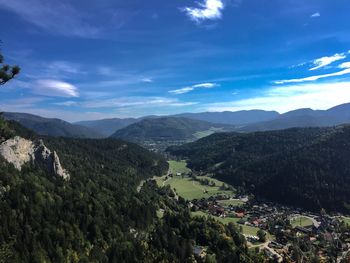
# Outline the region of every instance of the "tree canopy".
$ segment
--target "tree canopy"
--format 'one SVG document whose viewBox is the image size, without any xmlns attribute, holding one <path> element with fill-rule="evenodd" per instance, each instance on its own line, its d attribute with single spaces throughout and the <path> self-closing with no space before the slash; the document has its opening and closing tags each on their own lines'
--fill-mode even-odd
<svg viewBox="0 0 350 263">
<path fill-rule="evenodd" d="M 4 61 L 4 57 L 0 52 L 0 85 L 3 85 L 20 73 L 20 67 L 16 66 L 11 66 L 7 64 L 6 65 Z"/>
</svg>

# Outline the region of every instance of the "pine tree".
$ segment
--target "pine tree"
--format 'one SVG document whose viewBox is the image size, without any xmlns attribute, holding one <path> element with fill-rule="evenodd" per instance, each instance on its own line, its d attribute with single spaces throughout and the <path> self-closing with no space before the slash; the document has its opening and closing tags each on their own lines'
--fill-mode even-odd
<svg viewBox="0 0 350 263">
<path fill-rule="evenodd" d="M 11 66 L 4 63 L 4 58 L 2 54 L 0 52 L 0 85 L 4 85 L 6 83 L 10 80 L 14 78 L 15 76 L 19 74 L 20 70 L 21 69 L 17 66 Z"/>
</svg>

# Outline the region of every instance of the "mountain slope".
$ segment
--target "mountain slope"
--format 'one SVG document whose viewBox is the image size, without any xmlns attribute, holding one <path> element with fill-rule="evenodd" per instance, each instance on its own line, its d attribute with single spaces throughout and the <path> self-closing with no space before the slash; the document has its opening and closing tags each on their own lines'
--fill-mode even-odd
<svg viewBox="0 0 350 263">
<path fill-rule="evenodd" d="M 191 113 L 186 113 L 175 115 L 173 117 L 182 117 L 192 119 L 205 121 L 213 123 L 218 123 L 234 125 L 244 125 L 257 122 L 273 120 L 279 116 L 279 113 L 274 111 L 252 110 L 248 111 L 240 111 L 232 112 L 228 111 L 222 112 L 213 112 Z"/>
<path fill-rule="evenodd" d="M 194 140 L 211 134 L 217 131 L 225 131 L 232 130 L 234 127 L 223 124 L 215 124 L 202 121 L 187 119 L 188 118 L 161 117 L 163 118 L 146 119 L 131 125 L 116 132 L 110 137 L 118 138 L 133 142 L 139 143 L 145 146 L 156 143 L 168 145 L 182 143 Z"/>
<path fill-rule="evenodd" d="M 86 121 L 76 122 L 75 124 L 89 128 L 95 130 L 95 131 L 100 133 L 106 137 L 110 136 L 118 130 L 119 130 L 127 126 L 139 121 L 139 119 L 131 118 L 122 119 L 118 118 L 114 118 L 110 119 L 107 119 L 90 121 Z"/>
<path fill-rule="evenodd" d="M 2 114 L 6 120 L 13 120 L 18 122 L 25 127 L 34 131 L 40 135 L 44 135 L 58 137 L 60 136 L 65 137 L 88 138 L 100 138 L 103 136 L 95 131 L 83 126 L 77 125 L 72 124 L 59 119 L 55 119 L 45 118 L 38 116 L 30 114 L 22 113 L 14 113 L 6 112 Z"/>
<path fill-rule="evenodd" d="M 259 122 L 240 127 L 237 131 L 249 132 L 256 131 L 279 130 L 284 129 L 295 127 L 321 127 L 334 126 L 347 123 L 350 123 L 350 103 L 346 104 L 342 104 L 327 110 L 300 109 L 282 114 L 274 120 L 266 121 Z"/>
<path fill-rule="evenodd" d="M 350 155 L 350 126 L 341 126 L 334 128 L 297 128 L 279 131 L 261 132 L 246 134 L 229 133 L 225 134 L 216 134 L 187 145 L 169 148 L 171 154 L 188 158 L 190 167 L 198 171 L 212 172 L 221 179 L 236 186 L 244 188 L 259 196 L 275 201 L 299 206 L 313 210 L 324 208 L 333 211 L 349 212 L 350 188 L 350 165 L 348 159 Z"/>
</svg>

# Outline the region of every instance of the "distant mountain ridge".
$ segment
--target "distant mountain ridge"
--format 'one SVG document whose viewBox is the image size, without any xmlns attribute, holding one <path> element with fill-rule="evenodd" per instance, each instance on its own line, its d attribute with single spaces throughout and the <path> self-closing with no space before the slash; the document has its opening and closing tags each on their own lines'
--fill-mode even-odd
<svg viewBox="0 0 350 263">
<path fill-rule="evenodd" d="M 264 121 L 251 124 L 238 128 L 237 131 L 244 132 L 264 131 L 273 130 L 279 130 L 291 128 L 296 127 L 323 127 L 334 126 L 342 124 L 350 123 L 350 103 L 347 103 L 325 110 L 300 109 L 288 112 L 280 115 L 276 118 L 272 120 L 268 121 Z"/>
<path fill-rule="evenodd" d="M 263 121 L 267 121 L 272 120 L 276 118 L 281 114 L 275 111 L 253 110 L 249 110 L 247 111 L 239 111 L 233 112 L 229 111 L 219 112 L 213 112 L 191 113 L 184 113 L 176 115 L 173 115 L 173 117 L 182 117 L 210 122 L 213 123 L 217 123 L 235 125 L 244 125 L 252 123 Z"/>
<path fill-rule="evenodd" d="M 8 120 L 12 120 L 17 122 L 40 135 L 59 137 L 87 138 L 100 138 L 103 136 L 95 131 L 86 127 L 69 123 L 60 119 L 46 118 L 30 114 L 24 113 L 20 113 L 4 112 L 3 117 Z"/>
<path fill-rule="evenodd" d="M 225 125 L 230 125 L 229 131 L 233 130 L 239 132 L 249 132 L 275 130 L 279 130 L 297 127 L 327 127 L 350 123 L 350 103 L 346 103 L 326 110 L 314 110 L 307 108 L 290 111 L 283 114 L 274 111 L 252 110 L 248 111 L 226 112 L 185 113 L 167 116 L 146 116 L 138 118 L 118 118 L 84 121 L 77 122 L 72 124 L 58 119 L 51 119 L 24 113 L 5 113 L 4 117 L 8 119 L 17 121 L 26 127 L 33 130 L 39 134 L 44 135 L 71 137 L 93 138 L 97 138 L 113 136 L 116 132 L 129 126 L 145 120 L 152 120 L 168 118 L 183 118 L 211 123 L 215 129 L 216 124 Z M 136 125 L 130 128 L 135 129 Z"/>
<path fill-rule="evenodd" d="M 128 118 L 124 119 L 120 118 L 112 118 L 110 119 L 95 120 L 89 121 L 82 121 L 74 123 L 75 124 L 89 128 L 95 130 L 95 131 L 100 133 L 106 137 L 110 136 L 118 130 L 119 130 L 127 126 L 137 122 L 140 120 L 136 118 Z"/>
<path fill-rule="evenodd" d="M 161 118 L 145 119 L 119 130 L 110 137 L 112 137 L 145 145 L 145 143 L 163 143 L 184 142 L 193 141 L 199 138 L 204 137 L 218 131 L 233 131 L 234 126 L 223 124 L 216 124 L 203 121 L 177 117 L 163 117 Z"/>
</svg>

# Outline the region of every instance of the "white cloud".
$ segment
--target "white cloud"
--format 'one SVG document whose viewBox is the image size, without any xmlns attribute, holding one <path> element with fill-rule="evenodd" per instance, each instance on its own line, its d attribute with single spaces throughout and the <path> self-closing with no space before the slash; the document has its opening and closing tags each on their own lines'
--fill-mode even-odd
<svg viewBox="0 0 350 263">
<path fill-rule="evenodd" d="M 64 106 L 68 107 L 78 105 L 78 102 L 74 101 L 66 101 L 62 102 L 58 102 L 53 104 L 60 106 Z"/>
<path fill-rule="evenodd" d="M 341 64 L 338 66 L 338 67 L 342 69 L 345 69 L 350 68 L 350 62 L 345 62 Z"/>
<path fill-rule="evenodd" d="M 199 3 L 199 7 L 198 8 L 190 7 L 186 7 L 182 9 L 187 15 L 190 19 L 198 23 L 205 20 L 216 20 L 221 18 L 222 16 L 222 12 L 224 8 L 224 4 L 222 0 L 204 0 L 203 3 Z"/>
<path fill-rule="evenodd" d="M 182 88 L 174 90 L 170 90 L 169 93 L 176 94 L 176 95 L 183 94 L 193 91 L 195 89 L 192 87 L 184 87 L 186 88 Z"/>
<path fill-rule="evenodd" d="M 318 12 L 315 13 L 310 16 L 313 18 L 319 17 L 322 15 Z"/>
<path fill-rule="evenodd" d="M 31 88 L 32 88 L 32 92 L 36 94 L 45 96 L 62 97 L 78 97 L 79 95 L 78 90 L 77 92 L 77 87 L 69 83 L 56 80 L 53 80 L 47 79 L 45 80 L 39 80 L 34 83 Z"/>
<path fill-rule="evenodd" d="M 209 111 L 231 111 L 256 109 L 269 110 L 276 110 L 282 113 L 300 108 L 327 109 L 337 105 L 350 102 L 350 82 L 337 82 L 333 83 L 313 84 L 300 84 L 282 87 L 274 87 L 269 89 L 259 97 L 249 98 L 240 100 L 208 104 L 205 109 Z"/>
<path fill-rule="evenodd" d="M 142 78 L 141 81 L 147 83 L 151 83 L 154 81 L 150 78 Z"/>
<path fill-rule="evenodd" d="M 350 68 L 345 68 L 344 70 L 333 73 L 326 74 L 320 75 L 310 76 L 310 77 L 294 79 L 284 80 L 275 81 L 274 83 L 277 84 L 296 83 L 306 82 L 319 80 L 320 79 L 339 76 L 350 74 Z"/>
<path fill-rule="evenodd" d="M 344 59 L 347 57 L 344 53 L 340 53 L 339 55 L 338 53 L 331 56 L 327 56 L 320 58 L 316 59 L 312 62 L 314 65 L 314 67 L 309 69 L 311 71 L 322 68 L 333 63 L 334 62 Z"/>
<path fill-rule="evenodd" d="M 199 83 L 201 84 L 196 84 L 189 87 L 179 88 L 181 89 L 170 90 L 169 93 L 175 94 L 177 95 L 187 93 L 199 88 L 203 88 L 207 89 L 214 88 L 219 86 L 219 84 L 215 83 Z"/>
<path fill-rule="evenodd" d="M 108 99 L 104 99 L 92 101 L 87 101 L 82 103 L 82 107 L 87 108 L 124 108 L 131 107 L 135 108 L 136 107 L 140 108 L 161 107 L 166 107 L 168 106 L 173 107 L 177 107 L 188 106 L 198 104 L 195 102 L 182 102 L 176 99 L 163 97 L 121 97 L 123 98 Z"/>
<path fill-rule="evenodd" d="M 52 34 L 56 34 L 68 36 L 89 37 L 96 37 L 99 33 L 100 29 L 85 22 L 86 15 L 81 14 L 79 10 L 75 9 L 72 5 L 67 2 L 59 1 L 24 0 L 0 0 L 0 8 L 10 11 L 18 15 L 23 19 L 39 28 Z"/>
<path fill-rule="evenodd" d="M 191 86 L 194 88 L 206 88 L 208 89 L 213 88 L 218 86 L 218 84 L 214 83 L 200 83 L 202 84 L 198 84 Z"/>
</svg>

